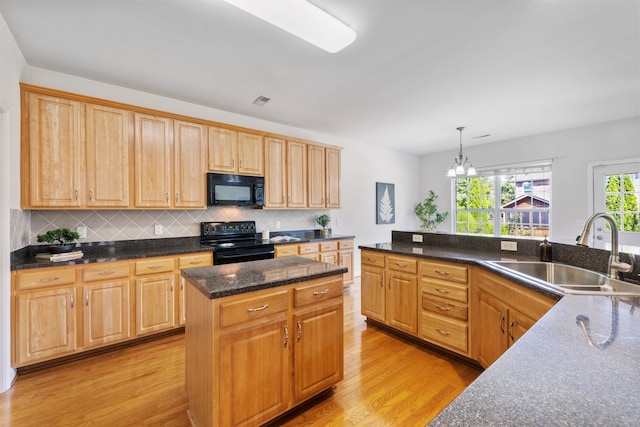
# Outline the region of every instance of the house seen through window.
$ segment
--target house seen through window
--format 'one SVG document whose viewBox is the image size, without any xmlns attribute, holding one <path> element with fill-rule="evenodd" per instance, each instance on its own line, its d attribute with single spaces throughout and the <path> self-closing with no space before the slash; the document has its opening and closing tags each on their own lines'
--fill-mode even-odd
<svg viewBox="0 0 640 427">
<path fill-rule="evenodd" d="M 462 234 L 476 234 L 480 235 L 541 238 L 550 236 L 551 188 L 551 163 L 547 164 L 524 167 L 502 168 L 496 171 L 485 171 L 474 177 L 460 178 L 455 179 L 454 187 L 455 195 L 455 232 Z"/>
</svg>

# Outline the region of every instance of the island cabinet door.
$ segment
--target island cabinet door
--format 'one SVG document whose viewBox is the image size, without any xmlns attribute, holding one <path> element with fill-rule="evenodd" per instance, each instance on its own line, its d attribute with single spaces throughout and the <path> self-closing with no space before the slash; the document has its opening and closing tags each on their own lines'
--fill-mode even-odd
<svg viewBox="0 0 640 427">
<path fill-rule="evenodd" d="M 320 307 L 294 315 L 293 335 L 294 347 L 294 374 L 295 390 L 294 395 L 295 403 L 302 401 L 330 387 L 342 379 L 343 375 L 343 306 L 341 298 Z"/>
<path fill-rule="evenodd" d="M 260 425 L 287 410 L 290 402 L 290 384 L 291 334 L 289 330 L 287 317 L 284 316 L 258 326 L 245 328 L 221 335 L 220 340 L 220 426 L 249 426 Z"/>
</svg>

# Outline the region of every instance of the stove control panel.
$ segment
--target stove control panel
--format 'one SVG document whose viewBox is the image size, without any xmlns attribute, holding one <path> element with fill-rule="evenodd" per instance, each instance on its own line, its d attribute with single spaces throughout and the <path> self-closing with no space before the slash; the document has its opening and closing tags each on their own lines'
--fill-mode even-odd
<svg viewBox="0 0 640 427">
<path fill-rule="evenodd" d="M 228 235 L 251 234 L 255 234 L 256 230 L 255 221 L 239 221 L 237 222 L 201 222 L 201 236 L 221 236 Z"/>
</svg>

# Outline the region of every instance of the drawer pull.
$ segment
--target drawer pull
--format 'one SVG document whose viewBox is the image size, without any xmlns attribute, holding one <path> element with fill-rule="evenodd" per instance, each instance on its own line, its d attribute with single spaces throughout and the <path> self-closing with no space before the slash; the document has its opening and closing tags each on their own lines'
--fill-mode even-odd
<svg viewBox="0 0 640 427">
<path fill-rule="evenodd" d="M 48 277 L 46 278 L 42 278 L 38 279 L 38 282 L 42 283 L 47 282 L 55 281 L 61 279 L 58 277 Z"/>
<path fill-rule="evenodd" d="M 448 276 L 450 273 L 447 271 L 435 270 L 436 273 L 442 276 Z"/>
<path fill-rule="evenodd" d="M 115 269 L 110 271 L 104 271 L 98 272 L 98 275 L 102 276 L 106 276 L 111 275 L 116 273 Z"/>
<path fill-rule="evenodd" d="M 442 335 L 443 335 L 447 336 L 451 334 L 449 331 L 442 330 L 439 328 L 435 328 L 436 331 Z"/>
<path fill-rule="evenodd" d="M 194 260 L 196 261 L 191 261 L 190 264 L 195 265 L 199 264 L 203 262 L 203 260 Z"/>
<path fill-rule="evenodd" d="M 403 264 L 403 263 L 396 262 L 396 265 L 403 268 L 407 267 L 407 264 Z"/>
<path fill-rule="evenodd" d="M 158 265 L 154 265 L 146 267 L 149 269 L 159 269 L 164 267 L 164 265 L 162 264 Z"/>
<path fill-rule="evenodd" d="M 435 305 L 435 307 L 442 311 L 446 311 L 446 312 L 450 311 L 450 308 L 448 307 L 444 307 L 439 305 Z"/>
<path fill-rule="evenodd" d="M 435 288 L 435 290 L 441 293 L 448 294 L 451 292 L 447 289 L 439 288 Z"/>
<path fill-rule="evenodd" d="M 367 257 L 367 261 L 370 262 L 374 263 L 378 261 L 374 258 L 371 258 Z"/>
<path fill-rule="evenodd" d="M 320 295 L 323 296 L 329 293 L 329 289 L 324 289 L 323 291 L 319 292 L 316 291 L 312 293 L 314 294 L 312 295 L 316 296 Z"/>
<path fill-rule="evenodd" d="M 255 312 L 262 311 L 269 307 L 269 304 L 267 303 L 259 307 L 252 308 L 248 308 L 247 311 L 250 312 Z"/>
</svg>

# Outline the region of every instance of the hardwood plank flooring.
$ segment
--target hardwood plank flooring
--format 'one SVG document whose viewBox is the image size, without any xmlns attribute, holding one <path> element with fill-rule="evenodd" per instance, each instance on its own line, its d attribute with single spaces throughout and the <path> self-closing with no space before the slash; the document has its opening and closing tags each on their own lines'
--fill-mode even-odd
<svg viewBox="0 0 640 427">
<path fill-rule="evenodd" d="M 184 384 L 184 334 L 179 334 L 65 364 L 19 375 L 13 388 L 0 395 L 0 425 L 16 427 L 31 426 L 191 426 L 186 412 L 188 405 Z M 424 426 L 481 373 L 478 369 L 367 324 L 360 314 L 360 286 L 357 280 L 345 293 L 345 360 L 344 379 L 333 390 L 301 408 L 271 423 L 273 426 Z"/>
</svg>

